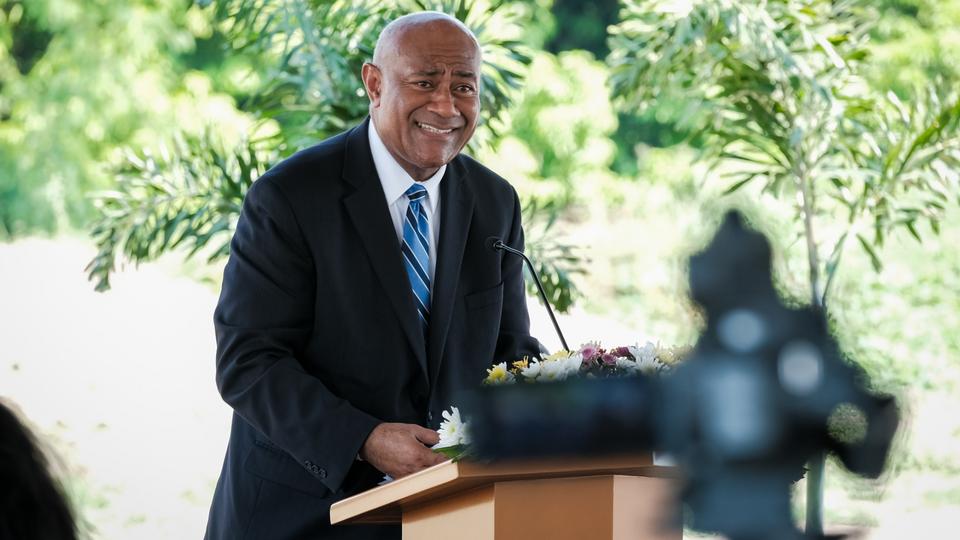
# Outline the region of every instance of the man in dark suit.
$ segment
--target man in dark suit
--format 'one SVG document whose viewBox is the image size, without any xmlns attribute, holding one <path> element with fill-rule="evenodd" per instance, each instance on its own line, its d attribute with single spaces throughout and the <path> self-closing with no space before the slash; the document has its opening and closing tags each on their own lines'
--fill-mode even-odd
<svg viewBox="0 0 960 540">
<path fill-rule="evenodd" d="M 492 362 L 511 361 L 539 352 L 539 345 L 530 335 L 520 259 L 492 250 L 486 239 L 494 236 L 522 249 L 523 242 L 518 197 L 507 181 L 460 152 L 473 133 L 479 110 L 480 49 L 473 35 L 458 21 L 439 13 L 421 13 L 399 18 L 383 29 L 372 62 L 363 65 L 363 79 L 370 101 L 370 118 L 355 128 L 298 153 L 269 170 L 249 189 L 235 235 L 215 319 L 218 346 L 217 385 L 224 399 L 235 410 L 227 454 L 211 508 L 207 531 L 208 539 L 400 538 L 399 526 L 329 526 L 329 505 L 373 486 L 386 474 L 398 478 L 443 461 L 429 447 L 439 440 L 434 430 L 456 391 L 477 385 Z"/>
</svg>

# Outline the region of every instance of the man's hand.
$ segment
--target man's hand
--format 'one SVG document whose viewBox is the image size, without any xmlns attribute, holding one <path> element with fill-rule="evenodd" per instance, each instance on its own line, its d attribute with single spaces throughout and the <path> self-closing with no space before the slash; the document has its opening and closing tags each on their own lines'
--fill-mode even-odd
<svg viewBox="0 0 960 540">
<path fill-rule="evenodd" d="M 414 424 L 394 423 L 381 423 L 371 432 L 360 451 L 360 457 L 382 472 L 394 478 L 399 478 L 446 461 L 446 457 L 432 451 L 429 447 L 439 442 L 439 435 L 434 431 Z"/>
</svg>

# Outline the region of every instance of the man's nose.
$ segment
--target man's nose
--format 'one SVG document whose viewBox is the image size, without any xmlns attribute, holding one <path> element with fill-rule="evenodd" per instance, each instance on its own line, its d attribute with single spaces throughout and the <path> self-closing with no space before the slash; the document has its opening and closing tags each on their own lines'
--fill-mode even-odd
<svg viewBox="0 0 960 540">
<path fill-rule="evenodd" d="M 449 88 L 441 85 L 435 89 L 431 96 L 431 100 L 427 107 L 429 111 L 443 118 L 453 118 L 461 115 L 455 104 L 454 96 Z"/>
</svg>

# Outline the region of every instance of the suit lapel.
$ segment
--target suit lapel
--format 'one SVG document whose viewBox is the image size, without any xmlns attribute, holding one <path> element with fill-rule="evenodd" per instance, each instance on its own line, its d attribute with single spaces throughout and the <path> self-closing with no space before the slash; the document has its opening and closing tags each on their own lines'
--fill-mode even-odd
<svg viewBox="0 0 960 540">
<path fill-rule="evenodd" d="M 346 147 L 343 178 L 356 189 L 343 199 L 347 211 L 359 235 L 376 274 L 382 285 L 408 339 L 425 377 L 428 373 L 424 337 L 417 318 L 413 297 L 403 264 L 401 251 L 369 147 L 368 130 L 369 119 L 349 134 Z"/>
<path fill-rule="evenodd" d="M 437 253 L 435 284 L 433 290 L 429 339 L 429 351 L 430 379 L 431 385 L 436 382 L 440 367 L 455 300 L 465 246 L 473 212 L 474 198 L 466 179 L 467 173 L 459 156 L 449 164 L 440 188 L 442 204 L 441 209 L 441 225 Z"/>
</svg>

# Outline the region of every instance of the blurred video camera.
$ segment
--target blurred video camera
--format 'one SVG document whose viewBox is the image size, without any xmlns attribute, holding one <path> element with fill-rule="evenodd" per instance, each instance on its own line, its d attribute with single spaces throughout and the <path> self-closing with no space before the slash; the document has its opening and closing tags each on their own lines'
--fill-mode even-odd
<svg viewBox="0 0 960 540">
<path fill-rule="evenodd" d="M 683 503 L 691 510 L 691 527 L 740 539 L 815 538 L 801 534 L 793 524 L 790 507 L 790 485 L 803 475 L 805 462 L 820 452 L 834 452 L 851 472 L 875 478 L 882 472 L 900 418 L 894 399 L 866 391 L 866 374 L 842 358 L 822 312 L 814 308 L 793 309 L 783 306 L 772 284 L 770 246 L 763 236 L 746 228 L 738 214 L 730 213 L 708 248 L 691 258 L 689 274 L 693 298 L 704 308 L 708 324 L 691 356 L 671 373 L 655 378 L 644 377 L 579 380 L 554 384 L 484 387 L 467 401 L 477 457 L 494 459 L 609 454 L 652 450 L 671 454 L 684 474 Z"/>
</svg>

